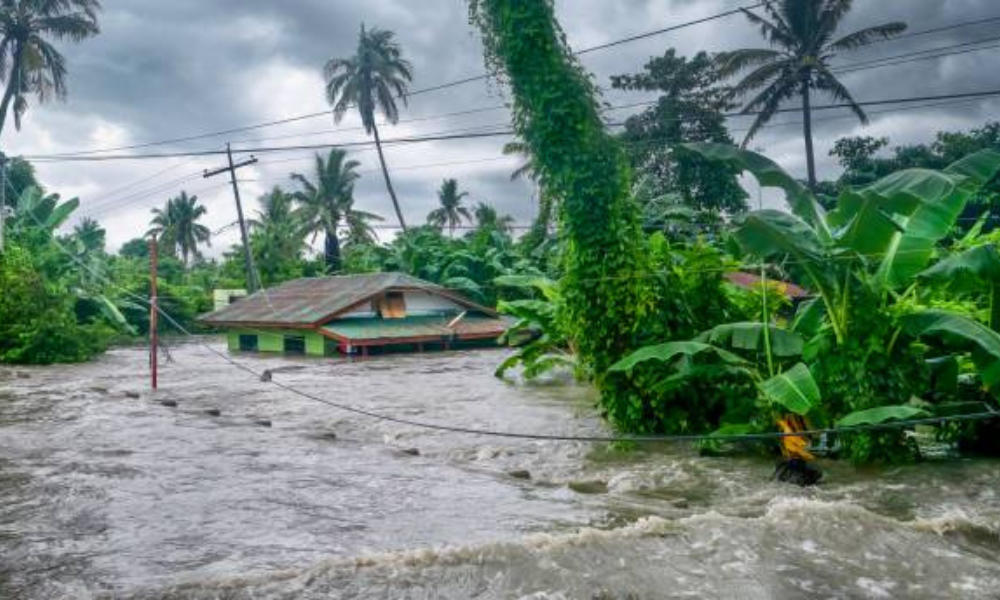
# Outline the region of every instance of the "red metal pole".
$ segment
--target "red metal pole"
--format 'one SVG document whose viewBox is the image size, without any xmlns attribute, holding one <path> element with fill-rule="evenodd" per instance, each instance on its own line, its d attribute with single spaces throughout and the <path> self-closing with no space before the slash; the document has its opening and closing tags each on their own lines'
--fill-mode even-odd
<svg viewBox="0 0 1000 600">
<path fill-rule="evenodd" d="M 150 279 L 150 288 L 151 292 L 150 301 L 150 326 L 149 330 L 150 342 L 150 357 L 151 385 L 153 390 L 157 390 L 158 380 L 158 358 L 157 354 L 158 346 L 158 306 L 157 289 L 158 267 L 158 246 L 155 233 L 149 241 L 150 263 L 151 272 Z"/>
</svg>

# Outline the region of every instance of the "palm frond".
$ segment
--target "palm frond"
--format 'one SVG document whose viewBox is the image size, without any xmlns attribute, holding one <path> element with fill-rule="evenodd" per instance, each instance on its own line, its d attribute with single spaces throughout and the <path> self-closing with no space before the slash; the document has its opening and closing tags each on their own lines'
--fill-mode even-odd
<svg viewBox="0 0 1000 600">
<path fill-rule="evenodd" d="M 871 27 L 857 31 L 842 37 L 827 46 L 827 50 L 833 52 L 848 51 L 869 45 L 874 42 L 881 40 L 889 39 L 902 33 L 907 29 L 907 24 L 900 22 L 893 22 Z"/>
</svg>

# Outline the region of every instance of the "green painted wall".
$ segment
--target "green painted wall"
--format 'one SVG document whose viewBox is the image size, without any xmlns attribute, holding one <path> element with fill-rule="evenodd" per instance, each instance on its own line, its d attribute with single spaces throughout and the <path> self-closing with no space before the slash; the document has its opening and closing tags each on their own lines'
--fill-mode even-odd
<svg viewBox="0 0 1000 600">
<path fill-rule="evenodd" d="M 325 356 L 325 338 L 319 334 L 314 332 L 307 332 L 305 336 L 306 350 L 306 354 L 314 356 Z"/>
<path fill-rule="evenodd" d="M 313 331 L 290 331 L 276 330 L 272 331 L 256 330 L 229 330 L 227 334 L 227 346 L 230 351 L 239 351 L 239 335 L 252 335 L 257 336 L 258 344 L 258 351 L 284 353 L 284 335 L 297 336 L 303 336 L 305 340 L 305 350 L 307 355 L 314 356 L 327 356 L 325 337 Z"/>
</svg>

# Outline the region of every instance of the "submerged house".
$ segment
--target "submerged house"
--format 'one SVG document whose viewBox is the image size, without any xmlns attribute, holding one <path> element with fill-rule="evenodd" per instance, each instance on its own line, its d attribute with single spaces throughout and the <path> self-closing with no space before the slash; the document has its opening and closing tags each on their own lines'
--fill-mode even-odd
<svg viewBox="0 0 1000 600">
<path fill-rule="evenodd" d="M 506 328 L 506 323 L 494 310 L 474 303 L 446 288 L 400 273 L 376 273 L 370 274 L 296 279 L 243 298 L 199 318 L 201 323 L 226 330 L 229 350 L 295 353 L 322 356 L 338 354 L 368 354 L 389 351 L 417 351 L 493 344 Z"/>
</svg>

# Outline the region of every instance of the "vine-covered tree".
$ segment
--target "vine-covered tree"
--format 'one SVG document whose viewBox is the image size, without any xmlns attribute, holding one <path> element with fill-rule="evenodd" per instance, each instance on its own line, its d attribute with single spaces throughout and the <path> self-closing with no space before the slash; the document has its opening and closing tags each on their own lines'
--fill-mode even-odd
<svg viewBox="0 0 1000 600">
<path fill-rule="evenodd" d="M 746 194 L 737 181 L 738 172 L 732 166 L 708 160 L 677 145 L 686 142 L 707 142 L 732 143 L 723 113 L 733 108 L 728 88 L 719 84 L 721 78 L 717 64 L 708 54 L 701 52 L 689 59 L 669 48 L 662 56 L 652 58 L 638 74 L 612 76 L 612 86 L 619 89 L 662 93 L 656 103 L 641 113 L 627 119 L 623 136 L 633 168 L 643 178 L 643 198 L 654 198 L 668 194 L 681 197 L 684 205 L 694 210 L 720 214 L 736 214 L 746 211 Z"/>
<path fill-rule="evenodd" d="M 169 199 L 165 207 L 152 209 L 154 217 L 151 222 L 151 226 L 146 235 L 158 235 L 160 247 L 173 256 L 179 255 L 185 267 L 190 266 L 190 258 L 197 258 L 201 256 L 199 249 L 200 244 L 211 245 L 211 233 L 209 228 L 197 222 L 207 214 L 207 208 L 199 203 L 197 195 L 189 196 L 184 190 L 176 197 Z"/>
<path fill-rule="evenodd" d="M 464 198 L 468 197 L 468 192 L 459 191 L 457 180 L 452 178 L 443 181 L 437 195 L 439 206 L 428 214 L 427 221 L 432 225 L 441 229 L 448 227 L 449 234 L 453 235 L 455 229 L 461 225 L 463 221 L 470 222 L 474 219 L 466 206 L 462 204 Z"/>
<path fill-rule="evenodd" d="M 2 132 L 9 112 L 13 108 L 15 127 L 20 130 L 21 118 L 28 108 L 28 96 L 34 96 L 41 104 L 53 97 L 64 99 L 67 95 L 66 77 L 67 71 L 65 58 L 52 41 L 68 41 L 77 42 L 99 34 L 97 15 L 101 8 L 99 0 L 5 0 L 0 5 L 0 74 L 5 85 L 3 97 L 0 101 L 0 132 Z"/>
<path fill-rule="evenodd" d="M 555 18 L 553 1 L 470 0 L 470 18 L 482 32 L 488 68 L 501 75 L 511 88 L 514 129 L 528 148 L 548 193 L 559 199 L 561 234 L 566 246 L 563 256 L 565 274 L 561 282 L 565 311 L 565 322 L 583 367 L 594 372 L 603 407 L 618 426 L 641 426 L 645 391 L 634 381 L 608 376 L 607 368 L 634 346 L 642 325 L 657 303 L 651 280 L 641 275 L 650 271 L 634 203 L 630 196 L 630 168 L 619 142 L 607 132 L 600 115 L 596 86 L 574 57 Z"/>
<path fill-rule="evenodd" d="M 335 120 L 339 123 L 350 108 L 356 108 L 366 132 L 374 138 L 386 186 L 401 227 L 405 231 L 407 226 L 387 168 L 376 121 L 376 113 L 380 112 L 387 122 L 393 124 L 398 123 L 399 113 L 396 101 L 400 100 L 406 105 L 407 86 L 412 79 L 412 65 L 403 57 L 401 48 L 395 40 L 393 32 L 374 28 L 368 32 L 362 23 L 356 54 L 349 58 L 335 58 L 328 61 L 325 70 L 327 100 L 333 108 Z"/>
<path fill-rule="evenodd" d="M 811 92 L 815 90 L 826 93 L 838 101 L 846 103 L 862 123 L 867 123 L 867 115 L 845 86 L 830 69 L 830 61 L 838 55 L 901 34 L 906 28 L 906 23 L 892 22 L 862 29 L 835 39 L 838 27 L 853 5 L 853 0 L 779 0 L 762 4 L 766 17 L 745 9 L 741 9 L 752 24 L 759 27 L 762 35 L 772 47 L 765 49 L 743 49 L 721 54 L 719 58 L 723 74 L 729 76 L 752 69 L 732 90 L 735 97 L 753 96 L 743 109 L 745 113 L 758 112 L 744 140 L 744 147 L 755 136 L 759 129 L 772 119 L 784 101 L 797 97 L 801 97 L 808 178 L 811 187 L 817 185 L 812 135 Z"/>
</svg>

